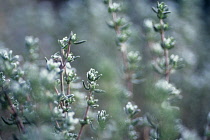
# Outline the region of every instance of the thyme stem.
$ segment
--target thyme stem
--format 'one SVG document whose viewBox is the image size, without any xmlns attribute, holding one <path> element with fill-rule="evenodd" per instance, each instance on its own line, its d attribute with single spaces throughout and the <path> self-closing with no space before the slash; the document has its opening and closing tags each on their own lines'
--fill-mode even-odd
<svg viewBox="0 0 210 140">
<path fill-rule="evenodd" d="M 11 110 L 10 110 L 12 115 L 15 117 L 16 123 L 17 126 L 20 132 L 25 133 L 24 125 L 23 124 L 21 119 L 20 119 L 16 110 L 14 107 L 12 102 L 5 90 L 3 90 L 5 97 L 9 104 Z"/>
<path fill-rule="evenodd" d="M 90 107 L 91 106 L 87 105 L 86 109 L 83 119 L 84 120 L 88 119 L 87 118 L 88 112 L 90 108 Z M 78 136 L 76 140 L 79 140 L 81 136 L 83 129 L 85 125 L 81 125 L 80 132 L 79 130 Z M 88 99 L 90 99 L 92 95 L 92 91 L 90 91 L 90 93 L 88 97 Z"/>
<path fill-rule="evenodd" d="M 170 79 L 169 75 L 170 77 L 169 63 L 169 53 L 168 49 L 164 49 L 165 64 L 165 80 L 169 82 L 169 77 Z M 161 41 L 163 44 L 165 37 L 165 33 L 163 29 L 162 28 L 160 32 L 161 36 Z M 163 25 L 164 24 L 163 19 L 160 19 L 160 24 Z"/>
<path fill-rule="evenodd" d="M 129 71 L 128 66 L 127 51 L 127 47 L 126 43 L 120 43 L 121 53 L 123 63 L 125 71 L 124 73 L 125 85 L 127 90 L 130 91 L 131 97 L 133 93 L 133 83 L 131 81 L 131 77 L 132 73 Z M 115 25 L 114 29 L 117 35 L 120 35 L 121 34 L 121 30 L 120 30 L 119 26 Z M 115 12 L 113 12 L 112 15 L 112 20 L 115 21 L 117 20 L 117 16 Z M 109 7 L 112 3 L 112 0 L 109 1 Z"/>
</svg>

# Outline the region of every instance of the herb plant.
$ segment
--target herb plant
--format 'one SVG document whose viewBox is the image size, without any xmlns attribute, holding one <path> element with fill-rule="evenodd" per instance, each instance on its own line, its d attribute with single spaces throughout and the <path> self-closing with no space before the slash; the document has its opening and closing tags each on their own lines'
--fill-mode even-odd
<svg viewBox="0 0 210 140">
<path fill-rule="evenodd" d="M 133 85 L 135 80 L 137 84 L 138 82 L 139 75 L 141 68 L 140 70 L 140 65 L 141 57 L 139 52 L 137 51 L 130 51 L 128 47 L 129 46 L 128 41 L 129 38 L 131 34 L 131 32 L 129 28 L 130 24 L 125 17 L 125 16 L 122 15 L 123 5 L 122 3 L 114 2 L 111 1 L 113 0 L 104 0 L 104 2 L 108 7 L 108 12 L 109 12 L 111 16 L 111 20 L 107 22 L 107 24 L 110 28 L 114 30 L 116 34 L 116 44 L 119 48 L 121 55 L 122 65 L 123 69 L 122 78 L 125 91 L 127 93 L 127 97 L 128 98 L 124 99 L 127 103 L 124 108 L 125 111 L 128 116 L 126 119 L 126 127 L 127 139 L 134 140 L 138 139 L 139 135 L 136 131 L 135 126 L 138 125 L 138 118 L 134 115 L 139 114 L 140 110 L 137 105 L 133 105 L 129 100 L 131 100 L 134 95 Z"/>
<path fill-rule="evenodd" d="M 1 116 L 4 123 L 8 125 L 16 125 L 20 133 L 14 132 L 13 139 L 75 139 L 79 140 L 82 134 L 82 130 L 86 124 L 92 124 L 93 118 L 89 117 L 88 114 L 90 108 L 95 108 L 99 106 L 97 103 L 98 100 L 94 98 L 94 94 L 104 92 L 103 90 L 95 88 L 98 86 L 97 81 L 102 75 L 98 73 L 95 69 L 91 69 L 87 74 L 88 79 L 87 84 L 83 81 L 84 88 L 89 91 L 89 93 L 86 98 L 87 105 L 83 119 L 74 118 L 75 110 L 73 104 L 77 102 L 77 107 L 82 106 L 79 102 L 80 98 L 83 103 L 85 95 L 79 92 L 79 90 L 82 84 L 77 82 L 79 79 L 76 73 L 76 69 L 71 67 L 71 63 L 76 60 L 79 56 L 74 56 L 71 50 L 71 46 L 84 43 L 85 40 L 78 41 L 75 33 L 71 32 L 69 37 L 66 37 L 57 41 L 61 47 L 61 51 L 52 55 L 50 59 L 45 58 L 47 67 L 45 68 L 39 67 L 36 61 L 39 55 L 38 52 L 39 47 L 38 44 L 38 39 L 31 36 L 26 37 L 26 46 L 30 55 L 28 61 L 21 65 L 20 64 L 19 56 L 13 56 L 11 51 L 7 51 L 7 49 L 1 49 L 1 59 L 0 61 L 2 66 L 0 75 L 1 81 L 1 107 L 10 112 L 10 118 Z M 98 125 L 105 127 L 106 122 L 108 115 L 105 110 L 101 110 L 95 117 L 98 121 Z M 81 124 L 81 128 L 76 133 L 76 125 Z M 40 135 L 37 137 L 32 137 L 38 134 Z"/>
<path fill-rule="evenodd" d="M 40 53 L 39 39 L 32 36 L 25 36 L 25 44 L 27 52 L 26 57 L 18 55 L 14 55 L 13 51 L 3 47 L 0 48 L 0 114 L 1 118 L 0 125 L 0 139 L 27 140 L 88 140 L 115 139 L 136 140 L 140 139 L 149 140 L 199 140 L 201 139 L 195 131 L 187 128 L 181 120 L 179 104 L 181 90 L 175 86 L 172 74 L 185 66 L 184 60 L 177 55 L 173 54 L 173 50 L 176 46 L 175 38 L 167 35 L 167 31 L 172 29 L 170 24 L 166 23 L 166 21 L 171 12 L 168 7 L 164 2 L 157 2 L 157 6 L 152 8 L 158 19 L 156 22 L 149 19 L 144 20 L 146 34 L 145 39 L 149 48 L 152 59 L 151 68 L 158 74 L 150 73 L 150 77 L 146 75 L 142 75 L 143 67 L 149 66 L 140 53 L 146 51 L 144 50 L 139 52 L 140 48 L 130 47 L 135 45 L 130 42 L 132 35 L 131 23 L 125 13 L 125 6 L 122 2 L 111 0 L 103 0 L 109 15 L 109 19 L 106 23 L 110 29 L 108 34 L 111 36 L 113 30 L 116 46 L 111 49 L 119 50 L 119 57 L 115 59 L 120 62 L 116 65 L 118 70 L 116 75 L 120 77 L 111 85 L 109 93 L 103 90 L 103 78 L 108 78 L 89 65 L 89 71 L 84 74 L 77 72 L 82 70 L 73 67 L 74 63 L 78 63 L 77 59 L 81 59 L 85 62 L 89 60 L 74 54 L 78 53 L 71 47 L 82 47 L 87 40 L 79 40 L 76 34 L 71 31 L 68 37 L 58 40 L 59 50 L 50 57 L 45 57 L 44 63 L 41 62 L 44 58 L 41 58 Z M 206 140 L 210 138 L 210 116 L 208 113 L 204 135 Z M 107 104 L 105 99 L 112 98 L 115 96 L 108 96 L 104 98 L 108 94 L 114 94 L 120 105 L 116 107 L 114 102 Z M 148 102 L 138 103 L 144 99 L 137 98 L 143 91 Z M 136 90 L 135 84 L 146 89 L 147 90 Z M 107 111 L 111 108 L 115 108 L 112 110 L 118 110 L 117 114 Z M 142 113 L 136 104 L 141 104 Z M 87 80 L 82 80 L 85 76 Z M 100 65 L 102 63 L 95 61 Z M 99 37 L 96 41 L 100 41 Z M 110 100 L 115 101 L 115 98 Z M 101 105 L 102 101 L 105 104 Z"/>
<path fill-rule="evenodd" d="M 145 20 L 145 25 L 148 31 L 147 36 L 150 41 L 148 44 L 153 54 L 153 60 L 152 64 L 155 71 L 160 74 L 159 79 L 154 85 L 153 91 L 149 91 L 153 94 L 156 94 L 153 99 L 157 106 L 153 108 L 156 109 L 153 115 L 149 114 L 145 115 L 145 118 L 142 118 L 142 124 L 150 126 L 149 135 L 150 139 L 159 139 L 163 140 L 170 139 L 177 139 L 179 134 L 178 129 L 176 126 L 176 121 L 178 118 L 178 111 L 179 109 L 176 104 L 177 100 L 181 98 L 180 90 L 175 87 L 170 81 L 170 77 L 171 73 L 183 67 L 184 65 L 183 59 L 176 55 L 172 54 L 170 55 L 169 51 L 175 47 L 175 39 L 172 37 L 166 37 L 165 32 L 170 29 L 169 23 L 165 23 L 165 20 L 171 12 L 168 7 L 164 2 L 157 2 L 157 7 L 153 7 L 152 9 L 157 16 L 160 22 L 155 23 L 150 20 Z M 160 33 L 160 42 L 156 43 L 151 39 L 155 36 L 151 34 L 153 28 L 155 32 Z"/>
</svg>

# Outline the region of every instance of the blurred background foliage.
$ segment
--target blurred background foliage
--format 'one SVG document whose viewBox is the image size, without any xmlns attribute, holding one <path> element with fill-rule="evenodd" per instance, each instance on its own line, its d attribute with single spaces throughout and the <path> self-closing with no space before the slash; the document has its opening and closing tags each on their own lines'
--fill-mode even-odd
<svg viewBox="0 0 210 140">
<path fill-rule="evenodd" d="M 98 0 L 0 0 L 0 37 L 1 45 L 13 50 L 15 54 L 20 54 L 27 58 L 27 55 L 24 40 L 25 36 L 32 35 L 39 38 L 40 52 L 39 65 L 44 67 L 45 63 L 44 57 L 48 58 L 55 52 L 59 50 L 57 40 L 69 35 L 71 30 L 75 32 L 82 39 L 88 40 L 86 44 L 72 48 L 72 52 L 76 55 L 80 55 L 82 57 L 72 64 L 76 68 L 81 79 L 84 79 L 87 71 L 91 68 L 95 68 L 103 74 L 99 86 L 106 90 L 106 94 L 99 98 L 101 108 L 106 109 L 109 114 L 120 122 L 125 117 L 120 117 L 124 114 L 123 107 L 126 101 L 123 101 L 123 96 L 119 91 L 119 83 L 121 72 L 122 64 L 119 56 L 118 49 L 115 43 L 115 36 L 114 31 L 108 28 L 106 23 L 109 19 L 109 15 L 102 1 Z M 203 138 L 207 115 L 210 110 L 210 85 L 210 57 L 209 53 L 210 49 L 209 42 L 210 36 L 210 32 L 209 28 L 210 24 L 210 4 L 209 0 L 164 0 L 172 12 L 168 19 L 171 29 L 168 34 L 173 35 L 177 42 L 175 48 L 171 53 L 179 54 L 186 62 L 186 67 L 175 74 L 172 74 L 171 79 L 178 89 L 181 89 L 182 99 L 176 102 L 180 108 L 180 118 L 184 126 L 191 130 L 194 130 Z M 142 66 L 142 78 L 145 81 L 140 84 L 134 86 L 134 101 L 141 109 L 142 116 L 147 112 L 157 112 L 158 108 L 155 101 L 154 90 L 150 87 L 155 81 L 155 75 L 151 67 L 152 56 L 147 45 L 150 41 L 147 37 L 147 32 L 144 25 L 145 19 L 151 19 L 154 21 L 157 19 L 150 8 L 156 5 L 156 0 L 121 0 L 124 4 L 125 8 L 124 12 L 127 16 L 132 24 L 132 34 L 129 41 L 131 49 L 140 51 L 143 59 L 141 64 Z M 121 134 L 116 132 L 115 139 L 120 139 Z M 109 133 L 116 131 L 114 127 Z M 158 33 L 153 39 L 159 38 Z M 164 116 L 167 122 L 168 116 Z"/>
</svg>

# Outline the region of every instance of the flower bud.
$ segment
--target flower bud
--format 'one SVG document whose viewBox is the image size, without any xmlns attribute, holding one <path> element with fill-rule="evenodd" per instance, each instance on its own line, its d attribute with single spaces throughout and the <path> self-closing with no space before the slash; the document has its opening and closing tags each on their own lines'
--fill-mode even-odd
<svg viewBox="0 0 210 140">
<path fill-rule="evenodd" d="M 39 39 L 32 36 L 27 36 L 26 35 L 25 40 L 26 47 L 30 47 L 28 48 L 38 45 Z"/>
<path fill-rule="evenodd" d="M 144 23 L 144 27 L 145 27 L 149 30 L 153 28 L 153 24 L 151 19 L 145 19 L 143 23 Z"/>
<path fill-rule="evenodd" d="M 98 75 L 98 71 L 96 71 L 96 70 L 91 68 L 87 73 L 87 76 L 88 80 L 92 81 L 96 81 L 103 75 L 100 75 L 102 74 Z"/>
<path fill-rule="evenodd" d="M 77 75 L 74 70 L 70 69 L 71 70 L 67 70 L 66 74 L 67 72 L 67 74 L 65 78 L 65 79 L 67 83 L 67 84 L 71 84 L 69 83 L 73 81 L 77 78 Z M 67 69 L 68 69 L 68 68 L 67 67 Z"/>
<path fill-rule="evenodd" d="M 125 112 L 131 117 L 133 117 L 136 113 L 140 112 L 140 108 L 139 110 L 137 105 L 132 105 L 132 103 L 130 102 L 128 102 L 124 109 L 125 109 Z"/>
<path fill-rule="evenodd" d="M 79 121 L 82 126 L 89 124 L 91 124 L 93 120 L 89 117 L 88 116 L 83 120 L 81 120 Z"/>
<path fill-rule="evenodd" d="M 170 38 L 164 38 L 164 40 L 161 44 L 162 48 L 165 49 L 170 49 L 174 47 L 176 41 L 175 40 L 173 37 L 168 37 Z"/>
<path fill-rule="evenodd" d="M 168 8 L 166 4 L 163 2 L 159 3 L 158 1 L 157 6 L 157 8 L 154 8 L 153 6 L 152 10 L 156 13 L 158 18 L 160 19 L 164 19 L 168 17 L 166 16 L 170 13 L 171 13 Z"/>
<path fill-rule="evenodd" d="M 172 54 L 170 57 L 170 66 L 171 64 L 174 69 L 179 69 L 184 67 L 184 63 L 182 58 L 181 58 L 177 55 Z"/>
<path fill-rule="evenodd" d="M 76 34 L 75 34 L 71 35 L 70 41 L 71 40 L 73 42 L 75 42 L 77 39 Z"/>
<path fill-rule="evenodd" d="M 112 13 L 113 12 L 117 12 L 121 11 L 121 5 L 118 3 L 114 3 L 108 7 L 108 12 Z"/>
<path fill-rule="evenodd" d="M 106 112 L 105 110 L 100 110 L 102 111 L 98 111 L 98 116 L 97 114 L 98 120 L 98 122 L 101 128 L 104 128 L 108 117 L 109 116 Z"/>
<path fill-rule="evenodd" d="M 47 68 L 49 71 L 53 71 L 54 70 L 56 72 L 60 72 L 60 67 L 59 69 L 60 65 L 60 62 L 55 62 L 51 59 L 49 60 L 47 60 Z"/>
<path fill-rule="evenodd" d="M 89 106 L 95 107 L 93 106 L 98 104 L 96 104 L 98 101 L 98 99 L 94 99 L 93 95 L 92 97 L 91 95 L 90 99 L 87 100 L 88 107 Z"/>
<path fill-rule="evenodd" d="M 121 34 L 117 36 L 118 41 L 121 43 L 126 42 L 128 40 L 129 36 L 126 34 Z"/>
<path fill-rule="evenodd" d="M 68 37 L 64 37 L 62 40 L 58 40 L 59 45 L 60 44 L 63 49 L 67 49 L 69 41 L 69 38 Z"/>
<path fill-rule="evenodd" d="M 118 26 L 122 26 L 126 24 L 126 22 L 125 18 L 117 18 L 115 22 L 115 25 Z"/>
</svg>

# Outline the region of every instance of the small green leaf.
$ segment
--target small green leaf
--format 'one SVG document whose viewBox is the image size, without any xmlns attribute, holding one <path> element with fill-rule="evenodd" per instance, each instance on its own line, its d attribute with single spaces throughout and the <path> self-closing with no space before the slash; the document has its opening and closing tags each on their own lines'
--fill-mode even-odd
<svg viewBox="0 0 210 140">
<path fill-rule="evenodd" d="M 114 28 L 115 27 L 115 23 L 112 21 L 107 21 L 106 23 L 110 28 Z"/>
<path fill-rule="evenodd" d="M 16 124 L 14 122 L 10 122 L 6 121 L 2 116 L 1 118 L 5 124 L 10 125 Z"/>
<path fill-rule="evenodd" d="M 80 41 L 74 42 L 75 45 L 80 44 L 81 44 L 87 41 L 88 40 L 82 40 Z"/>
<path fill-rule="evenodd" d="M 109 0 L 104 0 L 104 4 L 108 4 L 109 2 Z"/>
<path fill-rule="evenodd" d="M 158 10 L 156 8 L 152 7 L 152 10 L 156 13 L 158 13 Z"/>
<path fill-rule="evenodd" d="M 129 28 L 130 27 L 130 23 L 128 23 L 126 24 L 122 26 L 121 25 L 121 30 L 125 30 Z"/>
<path fill-rule="evenodd" d="M 105 93 L 105 91 L 100 89 L 94 89 L 94 93 Z"/>
<path fill-rule="evenodd" d="M 168 14 L 172 12 L 170 11 L 167 11 L 163 12 L 163 14 Z"/>
<path fill-rule="evenodd" d="M 83 86 L 86 90 L 90 90 L 90 86 L 86 86 L 85 82 L 83 80 L 82 83 L 83 81 Z"/>
</svg>

